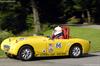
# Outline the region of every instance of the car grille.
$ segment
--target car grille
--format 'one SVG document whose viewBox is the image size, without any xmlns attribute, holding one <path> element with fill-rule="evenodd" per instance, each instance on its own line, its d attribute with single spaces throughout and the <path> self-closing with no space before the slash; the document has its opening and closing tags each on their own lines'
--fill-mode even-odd
<svg viewBox="0 0 100 66">
<path fill-rule="evenodd" d="M 4 46 L 4 51 L 9 51 L 10 47 L 11 46 L 5 45 Z"/>
</svg>

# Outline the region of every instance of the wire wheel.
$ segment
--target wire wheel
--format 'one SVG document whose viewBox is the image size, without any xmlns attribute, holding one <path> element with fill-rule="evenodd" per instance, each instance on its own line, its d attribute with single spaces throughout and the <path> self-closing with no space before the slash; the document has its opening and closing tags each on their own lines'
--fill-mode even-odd
<svg viewBox="0 0 100 66">
<path fill-rule="evenodd" d="M 31 60 L 33 57 L 33 51 L 32 47 L 28 46 L 24 46 L 19 50 L 18 55 L 18 57 L 19 59 L 27 61 L 27 60 Z"/>
<path fill-rule="evenodd" d="M 75 45 L 73 46 L 72 46 L 69 52 L 70 57 L 81 57 L 82 53 L 82 48 L 80 46 L 76 45 Z"/>
</svg>

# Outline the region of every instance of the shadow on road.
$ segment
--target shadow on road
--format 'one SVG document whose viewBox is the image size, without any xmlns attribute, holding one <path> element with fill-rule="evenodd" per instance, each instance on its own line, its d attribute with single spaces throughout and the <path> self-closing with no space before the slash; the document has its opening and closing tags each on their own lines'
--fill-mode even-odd
<svg viewBox="0 0 100 66">
<path fill-rule="evenodd" d="M 100 56 L 100 55 L 92 54 L 86 54 L 88 55 L 84 55 L 80 58 L 84 58 L 91 57 Z"/>
<path fill-rule="evenodd" d="M 32 61 L 44 60 L 48 60 L 59 59 L 72 59 L 72 58 L 68 57 L 70 56 L 54 56 L 52 57 L 36 57 L 31 60 Z M 99 56 L 100 56 L 100 55 L 93 54 L 89 54 L 87 55 L 83 55 L 83 56 L 77 59 L 79 59 L 84 58 L 94 57 Z M 76 59 L 78 58 L 74 58 L 73 59 Z"/>
</svg>

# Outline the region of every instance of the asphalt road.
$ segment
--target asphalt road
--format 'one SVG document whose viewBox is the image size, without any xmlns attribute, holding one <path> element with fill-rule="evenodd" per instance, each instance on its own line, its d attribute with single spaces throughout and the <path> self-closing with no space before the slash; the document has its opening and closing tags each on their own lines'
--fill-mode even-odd
<svg viewBox="0 0 100 66">
<path fill-rule="evenodd" d="M 89 28 L 100 29 L 100 25 L 81 25 L 77 27 L 85 28 Z"/>
<path fill-rule="evenodd" d="M 56 58 L 52 57 L 51 59 L 51 57 L 47 58 L 36 58 L 35 60 L 29 61 L 24 61 L 13 59 L 5 58 L 1 58 L 0 61 L 0 66 L 100 66 L 100 52 L 96 52 L 98 53 L 91 53 L 87 56 L 85 56 L 81 58 L 75 58 L 61 57 L 54 57 Z"/>
</svg>

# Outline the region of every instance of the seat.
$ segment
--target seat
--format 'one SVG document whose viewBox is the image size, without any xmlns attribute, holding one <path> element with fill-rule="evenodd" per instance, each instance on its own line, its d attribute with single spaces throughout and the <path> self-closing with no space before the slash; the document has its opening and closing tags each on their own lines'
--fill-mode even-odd
<svg viewBox="0 0 100 66">
<path fill-rule="evenodd" d="M 70 35 L 70 30 L 68 26 L 62 26 L 63 35 L 64 39 L 69 39 Z"/>
</svg>

